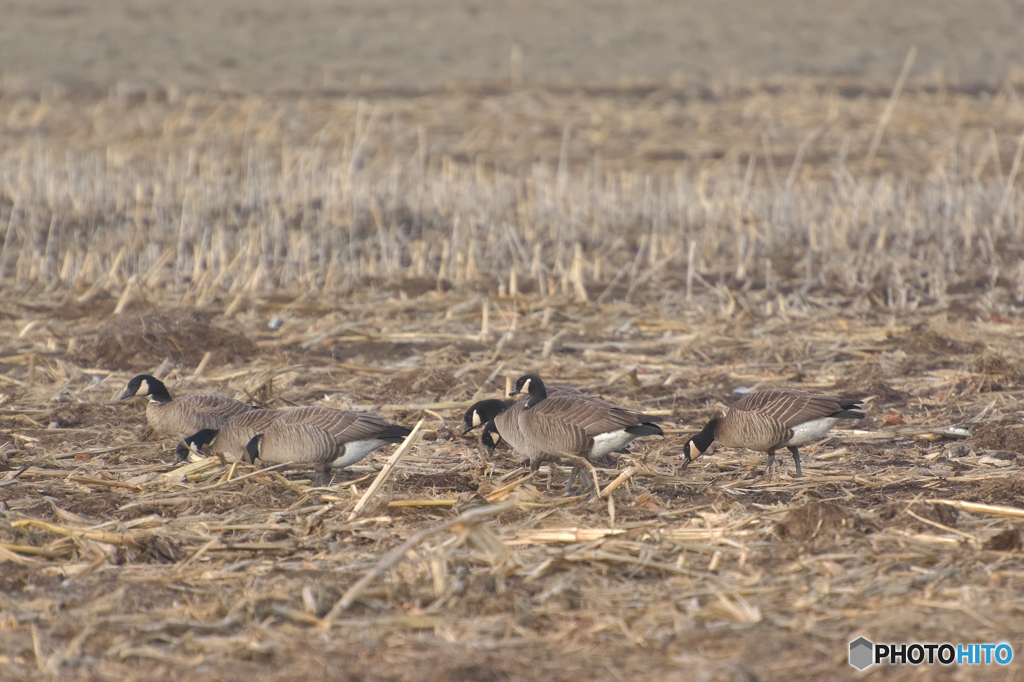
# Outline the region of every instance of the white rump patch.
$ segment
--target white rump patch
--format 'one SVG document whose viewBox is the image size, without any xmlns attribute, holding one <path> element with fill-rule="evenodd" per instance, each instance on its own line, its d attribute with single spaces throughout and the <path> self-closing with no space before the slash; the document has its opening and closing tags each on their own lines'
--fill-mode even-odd
<svg viewBox="0 0 1024 682">
<path fill-rule="evenodd" d="M 638 437 L 623 430 L 612 432 L 601 434 L 594 437 L 594 444 L 588 456 L 595 458 L 602 457 L 616 451 L 621 449 Z"/>
<path fill-rule="evenodd" d="M 387 443 L 387 441 L 378 439 L 363 440 L 355 441 L 346 444 L 345 449 L 345 454 L 335 460 L 330 464 L 330 468 L 335 469 L 343 468 L 354 465 Z"/>
<path fill-rule="evenodd" d="M 832 417 L 826 417 L 803 423 L 793 427 L 794 436 L 780 447 L 799 447 L 809 443 L 817 441 L 823 438 L 841 419 Z"/>
</svg>

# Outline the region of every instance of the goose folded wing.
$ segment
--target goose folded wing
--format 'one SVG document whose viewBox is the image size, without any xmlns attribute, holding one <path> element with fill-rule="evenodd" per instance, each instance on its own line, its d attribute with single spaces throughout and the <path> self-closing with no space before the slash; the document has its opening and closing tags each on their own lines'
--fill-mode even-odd
<svg viewBox="0 0 1024 682">
<path fill-rule="evenodd" d="M 737 411 L 757 414 L 770 418 L 788 428 L 810 421 L 828 417 L 841 409 L 838 399 L 830 396 L 790 391 L 779 389 L 772 389 L 748 394 L 734 405 L 733 409 Z"/>
<path fill-rule="evenodd" d="M 638 414 L 593 399 L 581 400 L 568 397 L 553 397 L 543 401 L 531 409 L 532 412 L 575 427 L 588 436 L 593 436 L 625 429 L 638 423 Z"/>
<path fill-rule="evenodd" d="M 351 441 L 369 437 L 387 426 L 387 422 L 380 417 L 320 406 L 310 406 L 289 411 L 278 420 L 279 423 L 312 426 L 322 430 L 337 438 L 344 437 Z"/>
<path fill-rule="evenodd" d="M 264 437 L 260 458 L 269 462 L 287 462 L 316 465 L 325 464 L 332 461 L 344 453 L 345 443 L 334 437 L 323 428 L 310 424 L 283 424 L 279 422 L 270 427 Z"/>
<path fill-rule="evenodd" d="M 389 437 L 395 429 L 391 423 L 384 419 L 375 415 L 359 413 L 347 412 L 325 430 L 339 442 L 349 442 Z"/>
<path fill-rule="evenodd" d="M 556 456 L 562 455 L 577 456 L 589 450 L 593 443 L 593 439 L 584 428 L 566 418 L 565 412 L 554 413 L 533 408 L 523 411 L 519 416 L 519 427 L 538 447 L 544 454 Z M 538 407 L 548 401 L 544 400 Z"/>
<path fill-rule="evenodd" d="M 201 394 L 182 397 L 178 400 L 186 405 L 194 413 L 202 415 L 211 414 L 226 418 L 247 412 L 255 408 L 241 402 L 218 395 L 208 394 Z"/>
</svg>

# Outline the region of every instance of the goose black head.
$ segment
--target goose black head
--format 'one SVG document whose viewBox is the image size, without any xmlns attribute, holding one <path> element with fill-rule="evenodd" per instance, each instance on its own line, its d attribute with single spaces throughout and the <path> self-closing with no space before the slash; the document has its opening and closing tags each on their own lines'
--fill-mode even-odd
<svg viewBox="0 0 1024 682">
<path fill-rule="evenodd" d="M 250 440 L 246 446 L 246 461 L 251 464 L 255 464 L 255 460 L 260 457 L 264 435 L 262 434 L 258 434 Z"/>
<path fill-rule="evenodd" d="M 527 408 L 532 407 L 547 397 L 546 388 L 541 378 L 537 375 L 524 375 L 517 380 L 514 390 L 509 395 L 529 394 L 529 398 L 525 406 Z"/>
<path fill-rule="evenodd" d="M 709 421 L 701 431 L 690 438 L 684 446 L 684 452 L 685 458 L 683 463 L 683 467 L 688 466 L 693 460 L 702 455 L 708 450 L 715 439 L 715 431 L 720 421 L 719 417 Z"/>
<path fill-rule="evenodd" d="M 481 441 L 488 451 L 488 457 L 493 456 L 494 450 L 501 441 L 501 437 L 497 430 L 493 421 L 488 421 L 484 427 L 481 437 Z"/>
<path fill-rule="evenodd" d="M 171 397 L 163 382 L 150 375 L 139 375 L 130 380 L 130 381 L 119 399 L 124 400 L 136 396 L 150 396 L 151 400 L 158 402 L 171 402 Z"/>
<path fill-rule="evenodd" d="M 480 401 L 471 406 L 466 412 L 464 416 L 464 424 L 463 435 L 467 434 L 474 429 L 492 420 L 497 416 L 508 409 L 509 405 L 505 401 L 497 399 L 487 399 L 489 400 Z"/>
<path fill-rule="evenodd" d="M 199 452 L 205 446 L 213 442 L 220 431 L 216 429 L 203 429 L 189 437 L 176 447 L 176 457 L 175 464 L 186 460 L 191 452 Z"/>
</svg>

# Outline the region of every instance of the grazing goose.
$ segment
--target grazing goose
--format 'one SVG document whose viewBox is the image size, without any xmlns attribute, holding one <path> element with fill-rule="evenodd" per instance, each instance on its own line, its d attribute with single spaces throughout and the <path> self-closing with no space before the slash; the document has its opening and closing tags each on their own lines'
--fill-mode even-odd
<svg viewBox="0 0 1024 682">
<path fill-rule="evenodd" d="M 494 428 L 493 420 L 499 415 L 509 410 L 514 406 L 516 402 L 497 399 L 487 399 L 473 404 L 464 415 L 464 421 L 463 436 L 483 424 L 484 428 L 481 438 L 481 442 L 488 450 L 488 457 L 493 456 L 494 450 L 501 440 L 500 436 Z"/>
<path fill-rule="evenodd" d="M 229 417 L 220 429 L 209 428 L 203 429 L 184 439 L 184 443 L 176 447 L 176 463 L 184 461 L 193 450 L 197 452 L 209 444 L 223 464 L 225 453 L 237 460 L 244 460 L 246 455 L 246 446 L 255 435 L 264 431 L 285 412 L 284 410 L 264 409 L 254 409 Z"/>
<path fill-rule="evenodd" d="M 464 424 L 463 435 L 467 434 L 477 427 L 484 425 L 491 421 L 494 417 L 512 407 L 517 403 L 525 402 L 529 396 L 522 396 L 517 399 L 510 400 L 490 399 L 477 402 L 468 409 L 464 415 Z M 578 396 L 582 398 L 589 398 L 590 396 L 572 388 L 561 386 L 545 386 L 548 396 L 571 395 Z M 493 445 L 489 448 L 493 451 Z"/>
<path fill-rule="evenodd" d="M 124 400 L 137 396 L 150 396 L 146 411 L 148 424 L 157 432 L 165 436 L 180 437 L 206 429 L 221 429 L 228 418 L 255 409 L 249 405 L 223 396 L 211 394 L 193 394 L 173 399 L 163 382 L 150 375 L 140 375 L 132 378 L 119 400 Z"/>
<path fill-rule="evenodd" d="M 656 424 L 660 418 L 617 407 L 605 401 L 573 391 L 548 394 L 542 379 L 535 375 L 525 375 L 518 380 L 512 395 L 524 394 L 526 398 L 495 414 L 496 405 L 478 403 L 475 407 L 481 422 L 486 424 L 484 431 L 485 445 L 492 447 L 502 438 L 516 451 L 530 460 L 531 470 L 536 471 L 543 462 L 554 459 L 582 457 L 592 462 L 601 460 L 611 453 L 620 450 L 637 437 L 664 434 Z M 577 464 L 566 486 L 567 491 L 581 471 Z"/>
<path fill-rule="evenodd" d="M 724 446 L 766 452 L 769 456 L 765 474 L 775 462 L 775 451 L 785 446 L 792 453 L 796 467 L 796 477 L 802 477 L 799 447 L 821 439 L 842 419 L 863 419 L 865 414 L 855 410 L 862 409 L 862 401 L 785 389 L 768 389 L 749 393 L 732 406 L 724 418 L 716 418 L 709 421 L 702 431 L 692 437 L 684 447 L 685 456 L 684 467 L 707 450 L 716 439 Z"/>
<path fill-rule="evenodd" d="M 387 443 L 399 443 L 410 433 L 409 429 L 392 423 L 376 415 L 339 410 L 322 406 L 289 409 L 269 425 L 263 433 L 254 436 L 245 447 L 251 462 L 258 458 L 265 464 L 287 463 L 314 467 L 318 471 L 317 485 L 327 485 L 330 469 L 344 468 L 353 465 Z"/>
</svg>

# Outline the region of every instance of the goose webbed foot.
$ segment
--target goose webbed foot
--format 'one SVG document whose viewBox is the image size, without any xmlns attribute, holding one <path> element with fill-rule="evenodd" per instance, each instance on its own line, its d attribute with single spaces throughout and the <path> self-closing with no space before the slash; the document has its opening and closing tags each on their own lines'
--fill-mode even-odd
<svg viewBox="0 0 1024 682">
<path fill-rule="evenodd" d="M 318 470 L 317 474 L 314 479 L 314 487 L 328 487 L 331 482 L 332 476 L 329 468 L 326 467 L 321 470 Z"/>
</svg>

